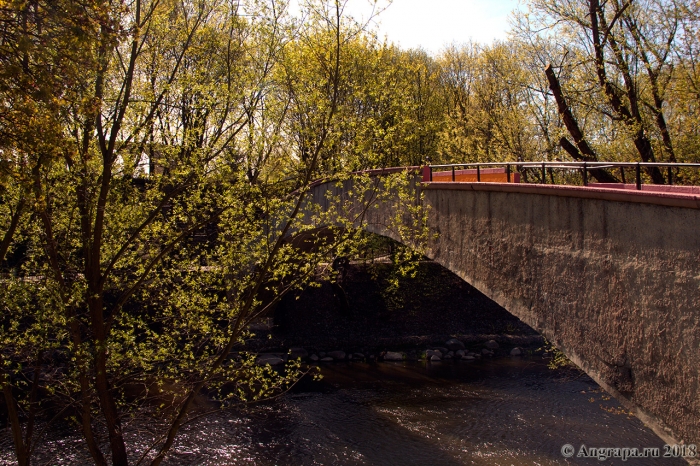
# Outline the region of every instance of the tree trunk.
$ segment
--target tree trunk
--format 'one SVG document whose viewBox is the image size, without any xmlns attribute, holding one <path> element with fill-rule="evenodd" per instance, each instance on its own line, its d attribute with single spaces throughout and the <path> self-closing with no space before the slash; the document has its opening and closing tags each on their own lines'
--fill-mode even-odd
<svg viewBox="0 0 700 466">
<path fill-rule="evenodd" d="M 11 221 L 8 229 L 5 233 L 1 242 L 0 243 L 0 262 L 3 261 L 11 243 L 15 232 L 24 209 L 25 203 L 24 197 L 21 197 L 17 204 L 13 213 L 12 214 Z"/>
<path fill-rule="evenodd" d="M 573 138 L 579 152 L 576 157 L 567 148 L 563 148 L 578 160 L 591 161 L 598 161 L 597 155 L 587 143 L 577 121 L 573 115 L 564 96 L 559 82 L 552 68 L 551 63 L 544 69 L 549 83 L 549 87 L 553 94 L 557 103 L 559 113 L 567 129 Z"/>
<path fill-rule="evenodd" d="M 128 458 L 120 421 L 113 395 L 111 389 L 107 372 L 106 335 L 103 312 L 102 294 L 97 295 L 95 290 L 91 290 L 94 296 L 100 296 L 88 300 L 91 315 L 92 327 L 95 338 L 95 356 L 93 361 L 95 372 L 95 387 L 100 404 L 101 411 L 104 417 L 109 437 L 112 456 L 112 465 L 117 466 L 128 466 Z"/>
<path fill-rule="evenodd" d="M 545 69 L 545 73 L 549 82 L 549 86 L 556 100 L 559 112 L 569 132 L 574 139 L 576 146 L 572 145 L 564 136 L 560 140 L 560 144 L 564 150 L 568 153 L 576 160 L 593 162 L 598 160 L 597 155 L 588 144 L 579 126 L 568 105 L 564 96 L 558 79 L 554 73 L 550 63 Z M 604 183 L 615 183 L 620 182 L 613 175 L 602 169 L 591 169 L 590 174 L 598 181 Z"/>
<path fill-rule="evenodd" d="M 600 32 L 599 13 L 601 21 L 605 18 L 600 9 L 599 0 L 589 0 L 589 14 L 591 25 L 592 39 L 595 52 L 595 58 L 598 80 L 605 93 L 611 106 L 629 128 L 636 128 L 633 142 L 638 151 L 643 162 L 655 162 L 652 145 L 645 133 L 642 120 L 639 114 L 636 102 L 637 98 L 630 76 L 626 73 L 618 51 L 618 67 L 623 73 L 628 91 L 628 95 L 635 114 L 625 105 L 619 92 L 607 78 L 604 51 L 605 44 L 601 41 Z M 655 184 L 664 184 L 664 179 L 658 167 L 650 167 L 646 170 Z M 611 46 L 616 47 L 609 34 L 612 25 L 603 24 L 606 39 L 611 41 Z"/>
<path fill-rule="evenodd" d="M 23 438 L 21 425 L 16 402 L 12 393 L 12 387 L 9 376 L 5 373 L 3 373 L 1 381 L 11 427 L 12 434 L 17 460 L 19 466 L 29 466 L 29 456 Z"/>
</svg>

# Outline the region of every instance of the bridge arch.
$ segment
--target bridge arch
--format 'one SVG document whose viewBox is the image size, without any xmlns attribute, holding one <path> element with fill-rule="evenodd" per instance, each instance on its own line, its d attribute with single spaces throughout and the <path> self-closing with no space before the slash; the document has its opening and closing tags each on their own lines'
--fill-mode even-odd
<svg viewBox="0 0 700 466">
<path fill-rule="evenodd" d="M 553 186 L 511 185 L 503 183 L 422 183 L 417 179 L 412 183 L 419 196 L 415 197 L 428 211 L 429 240 L 426 255 L 466 281 L 547 338 L 668 443 L 700 443 L 700 203 L 697 198 L 640 192 L 626 194 L 614 189 Z M 361 228 L 400 241 L 404 240 L 389 226 L 399 204 L 383 201 L 368 210 Z M 340 184 L 332 182 L 315 184 L 309 200 L 320 203 L 327 202 L 329 192 L 339 197 L 353 189 L 351 180 Z M 412 221 L 403 214 L 404 222 Z"/>
</svg>

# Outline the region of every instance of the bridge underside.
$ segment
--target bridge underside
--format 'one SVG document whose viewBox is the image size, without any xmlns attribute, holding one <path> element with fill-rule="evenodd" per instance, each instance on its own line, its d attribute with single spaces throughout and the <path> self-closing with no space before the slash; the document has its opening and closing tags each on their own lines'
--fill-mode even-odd
<svg viewBox="0 0 700 466">
<path fill-rule="evenodd" d="M 423 205 L 429 209 L 428 222 L 431 234 L 426 255 L 456 274 L 549 339 L 571 359 L 668 442 L 700 443 L 700 246 L 700 209 L 648 203 L 607 200 L 598 196 L 577 196 L 521 192 L 505 192 L 472 183 L 434 183 L 423 186 Z M 399 233 L 387 226 L 397 206 L 385 201 L 369 211 L 364 229 L 402 241 Z M 313 187 L 313 199 L 325 199 L 329 189 L 340 195 L 343 190 L 329 183 Z"/>
</svg>

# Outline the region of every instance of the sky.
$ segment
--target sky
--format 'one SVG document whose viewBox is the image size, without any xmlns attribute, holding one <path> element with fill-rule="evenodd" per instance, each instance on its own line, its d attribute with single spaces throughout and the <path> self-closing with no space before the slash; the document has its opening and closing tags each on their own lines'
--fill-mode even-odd
<svg viewBox="0 0 700 466">
<path fill-rule="evenodd" d="M 376 18 L 380 38 L 386 37 L 389 41 L 399 44 L 403 48 L 421 48 L 433 54 L 438 53 L 446 44 L 472 41 L 488 44 L 494 40 L 505 39 L 509 27 L 508 18 L 511 12 L 516 9 L 524 9 L 523 2 L 516 0 L 393 0 L 392 4 Z M 368 5 L 371 0 L 349 0 L 348 7 L 353 16 L 367 16 L 371 9 Z"/>
</svg>

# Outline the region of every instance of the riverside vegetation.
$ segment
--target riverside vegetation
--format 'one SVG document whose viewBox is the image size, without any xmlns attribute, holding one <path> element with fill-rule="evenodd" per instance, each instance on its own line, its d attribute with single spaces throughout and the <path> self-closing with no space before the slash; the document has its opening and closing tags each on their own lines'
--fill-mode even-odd
<svg viewBox="0 0 700 466">
<path fill-rule="evenodd" d="M 436 162 L 579 159 L 697 162 L 700 126 L 698 58 L 700 6 L 696 1 L 636 0 L 530 0 L 527 12 L 516 15 L 508 43 L 449 45 L 438 57 L 379 41 L 367 22 L 344 15 L 346 0 L 304 0 L 294 12 L 285 0 L 0 0 L 0 304 L 0 382 L 3 393 L 3 413 L 19 465 L 28 465 L 47 428 L 64 421 L 80 433 L 95 465 L 161 464 L 176 442 L 180 428 L 193 418 L 196 398 L 204 393 L 226 406 L 275 395 L 297 380 L 303 369 L 291 362 L 283 372 L 255 364 L 255 355 L 246 354 L 250 323 L 311 282 L 319 267 L 329 269 L 337 257 L 352 257 L 371 240 L 354 228 L 363 216 L 339 200 L 326 212 L 303 206 L 313 179 L 356 177 L 356 200 L 372 185 L 358 170 Z M 416 251 L 402 250 L 401 267 L 409 273 L 425 239 L 424 213 L 411 207 L 406 174 L 397 174 L 389 181 L 417 224 L 402 232 Z M 147 447 L 130 444 L 128 434 L 149 419 L 157 429 Z M 330 225 L 330 235 L 313 235 L 313 248 L 295 248 L 293 237 Z M 645 181 L 664 182 L 664 174 L 650 169 Z M 674 173 L 675 182 L 693 182 L 692 174 Z M 374 13 L 387 5 L 367 3 Z M 387 282 L 388 297 L 397 280 Z"/>
</svg>

